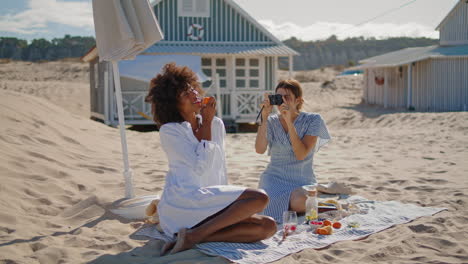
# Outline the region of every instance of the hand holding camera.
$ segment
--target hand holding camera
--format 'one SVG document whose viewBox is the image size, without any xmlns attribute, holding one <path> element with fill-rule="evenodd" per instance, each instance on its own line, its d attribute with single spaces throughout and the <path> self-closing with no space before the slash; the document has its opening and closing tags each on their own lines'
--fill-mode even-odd
<svg viewBox="0 0 468 264">
<path fill-rule="evenodd" d="M 264 99 L 261 105 L 260 106 L 262 110 L 261 111 L 262 119 L 266 120 L 271 112 L 272 112 L 273 106 L 270 102 L 269 97 L 272 96 L 267 93 L 264 94 Z"/>
<path fill-rule="evenodd" d="M 276 94 L 272 95 L 268 95 L 270 105 L 277 105 L 280 111 L 282 116 L 284 117 L 286 121 L 292 121 L 292 112 L 288 103 L 289 102 L 287 102 L 283 100 L 283 96 L 280 94 Z"/>
<path fill-rule="evenodd" d="M 264 100 L 261 105 L 260 104 L 261 108 L 259 115 L 257 116 L 257 120 L 261 113 L 262 119 L 266 120 L 270 114 L 274 105 L 277 105 L 279 108 L 281 112 L 282 110 L 282 106 L 286 106 L 284 99 L 283 101 L 283 96 L 280 94 L 276 94 L 270 95 L 272 94 L 265 93 L 264 96 Z"/>
<path fill-rule="evenodd" d="M 273 95 L 268 95 L 268 97 L 270 105 L 278 105 L 278 106 L 284 103 L 283 98 L 281 94 L 275 94 Z"/>
</svg>

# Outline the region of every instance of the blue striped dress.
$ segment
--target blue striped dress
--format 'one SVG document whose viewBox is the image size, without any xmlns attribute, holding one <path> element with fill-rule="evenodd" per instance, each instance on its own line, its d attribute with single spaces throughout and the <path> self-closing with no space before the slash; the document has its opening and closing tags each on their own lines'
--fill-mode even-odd
<svg viewBox="0 0 468 264">
<path fill-rule="evenodd" d="M 290 197 L 291 193 L 299 187 L 316 183 L 313 167 L 313 160 L 314 154 L 325 144 L 331 139 L 327 128 L 320 114 L 301 112 L 294 122 L 298 136 L 302 139 L 305 135 L 318 136 L 317 142 L 315 148 L 308 154 L 304 160 L 297 160 L 293 151 L 289 135 L 283 128 L 280 122 L 280 117 L 276 114 L 269 116 L 267 126 L 268 153 L 271 157 L 270 162 L 261 176 L 259 184 L 259 188 L 264 189 L 270 197 L 270 201 L 263 214 L 273 217 L 278 223 L 282 223 L 282 216 L 283 212 L 288 210 Z"/>
</svg>

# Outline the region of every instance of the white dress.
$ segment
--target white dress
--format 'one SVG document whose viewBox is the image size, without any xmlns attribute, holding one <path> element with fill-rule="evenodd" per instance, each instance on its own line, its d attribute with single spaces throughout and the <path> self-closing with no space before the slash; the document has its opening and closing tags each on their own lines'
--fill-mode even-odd
<svg viewBox="0 0 468 264">
<path fill-rule="evenodd" d="M 168 157 L 169 170 L 166 176 L 166 181 L 162 196 L 158 206 L 158 211 L 161 227 L 167 235 L 172 236 L 182 228 L 191 228 L 203 220 L 225 208 L 233 202 L 245 191 L 246 187 L 227 185 L 224 145 L 225 129 L 222 120 L 216 117 L 212 120 L 212 141 L 203 140 L 199 142 L 193 133 L 189 122 L 175 123 L 168 123 L 161 126 L 159 133 L 162 147 Z"/>
</svg>

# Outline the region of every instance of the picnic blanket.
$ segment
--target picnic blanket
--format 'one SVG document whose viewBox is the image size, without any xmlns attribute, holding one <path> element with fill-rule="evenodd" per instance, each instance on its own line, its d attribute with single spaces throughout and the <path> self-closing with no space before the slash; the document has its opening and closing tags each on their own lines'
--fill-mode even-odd
<svg viewBox="0 0 468 264">
<path fill-rule="evenodd" d="M 384 202 L 368 200 L 362 197 L 356 196 L 351 196 L 347 200 L 359 207 L 360 213 L 354 214 L 346 217 L 340 220 L 343 227 L 340 229 L 335 229 L 334 235 L 317 235 L 306 225 L 298 225 L 296 232 L 290 235 L 282 242 L 282 228 L 278 226 L 278 232 L 271 238 L 255 243 L 237 243 L 215 242 L 197 244 L 196 248 L 206 254 L 216 256 L 220 256 L 237 263 L 246 264 L 266 263 L 274 261 L 307 248 L 320 249 L 338 241 L 357 240 L 399 224 L 403 224 L 424 216 L 430 216 L 446 209 L 444 208 L 438 208 L 422 207 L 411 204 L 405 204 L 394 201 L 384 201 Z M 168 241 L 170 238 L 159 232 L 154 225 L 140 228 L 135 234 Z M 356 228 L 348 227 L 349 223 L 358 222 L 360 226 Z M 305 219 L 299 218 L 299 223 Z"/>
</svg>

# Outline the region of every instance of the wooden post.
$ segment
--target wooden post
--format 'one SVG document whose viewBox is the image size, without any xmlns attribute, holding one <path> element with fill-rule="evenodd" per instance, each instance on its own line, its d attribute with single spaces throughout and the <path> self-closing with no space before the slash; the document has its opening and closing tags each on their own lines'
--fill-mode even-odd
<svg viewBox="0 0 468 264">
<path fill-rule="evenodd" d="M 387 108 L 388 106 L 388 81 L 387 68 L 384 68 L 384 108 Z"/>
<path fill-rule="evenodd" d="M 364 72 L 364 85 L 363 96 L 366 103 L 369 103 L 369 99 L 368 98 L 370 82 L 369 79 L 370 78 L 369 73 L 370 72 L 369 69 L 365 69 Z"/>
<path fill-rule="evenodd" d="M 222 111 L 223 103 L 221 99 L 220 88 L 220 78 L 218 73 L 216 73 L 215 81 L 216 91 L 216 101 L 218 102 L 217 105 L 217 114 L 220 119 L 222 119 Z"/>
<path fill-rule="evenodd" d="M 411 107 L 412 97 L 412 63 L 410 63 L 409 65 L 408 63 L 407 76 L 408 74 L 407 92 L 407 108 L 409 109 Z"/>
<path fill-rule="evenodd" d="M 118 126 L 115 122 L 114 118 L 116 110 L 115 107 L 115 91 L 114 86 L 115 88 L 113 65 L 109 62 L 105 62 L 107 63 L 107 67 L 109 70 L 109 90 L 108 88 L 109 96 L 109 119 L 108 121 L 111 126 L 116 127 Z"/>
<path fill-rule="evenodd" d="M 273 90 L 276 86 L 278 82 L 278 58 L 279 57 L 275 56 L 273 58 L 273 82 L 274 82 L 271 88 Z"/>
<path fill-rule="evenodd" d="M 231 56 L 231 61 L 230 65 L 229 74 L 231 76 L 230 81 L 230 89 L 228 90 L 230 101 L 229 105 L 230 107 L 230 115 L 234 120 L 236 117 L 236 112 L 235 108 L 236 100 L 235 102 L 236 84 L 236 73 L 235 71 L 236 67 L 236 63 L 235 61 L 236 59 L 234 55 Z"/>
<path fill-rule="evenodd" d="M 291 55 L 290 54 L 288 58 L 289 66 L 289 78 L 292 78 L 293 76 L 293 56 Z"/>
<path fill-rule="evenodd" d="M 103 64 L 106 66 L 104 72 L 104 123 L 107 125 L 109 125 L 109 101 L 109 65 L 107 64 Z"/>
</svg>

